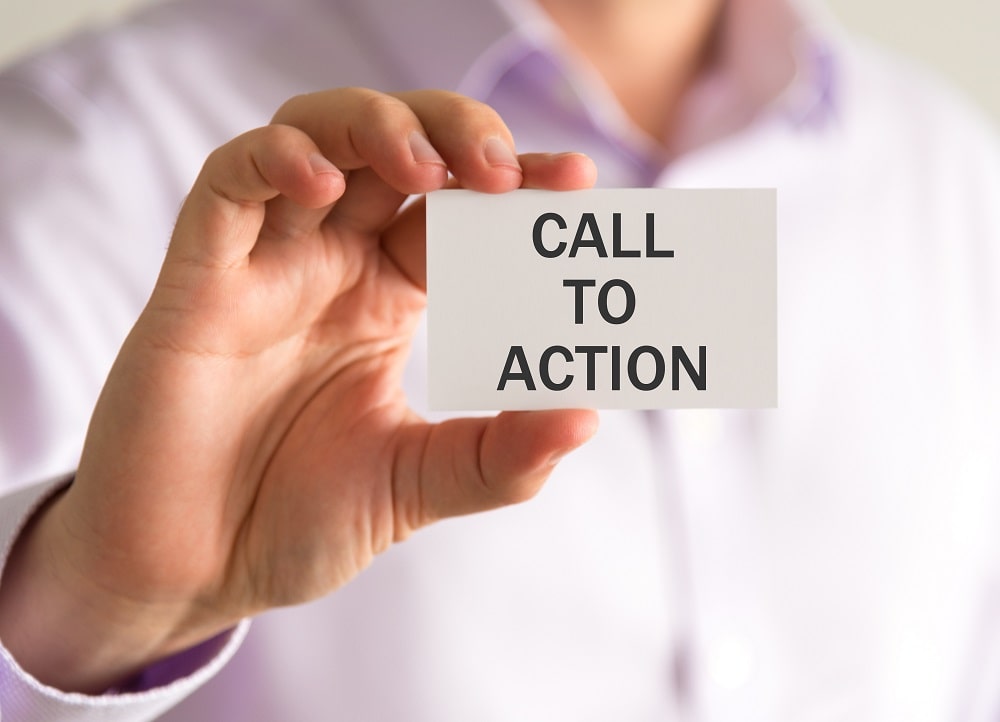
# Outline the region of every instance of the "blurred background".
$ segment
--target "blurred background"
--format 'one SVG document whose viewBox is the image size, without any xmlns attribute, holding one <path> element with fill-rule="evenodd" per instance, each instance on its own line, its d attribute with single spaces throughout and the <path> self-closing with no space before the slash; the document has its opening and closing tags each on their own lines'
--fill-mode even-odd
<svg viewBox="0 0 1000 722">
<path fill-rule="evenodd" d="M 820 0 L 850 29 L 914 58 L 948 78 L 990 114 L 995 124 L 1000 125 L 1000 0 L 951 0 L 947 3 L 922 0 Z M 104 22 L 149 0 L 0 0 L 0 65 L 4 65 L 34 48 L 53 41 L 62 35 L 86 24 Z"/>
</svg>

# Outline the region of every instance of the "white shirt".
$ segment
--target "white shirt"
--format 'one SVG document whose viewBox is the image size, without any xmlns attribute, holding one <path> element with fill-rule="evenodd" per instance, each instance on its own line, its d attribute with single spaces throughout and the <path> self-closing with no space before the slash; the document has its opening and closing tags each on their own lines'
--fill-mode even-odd
<svg viewBox="0 0 1000 722">
<path fill-rule="evenodd" d="M 597 159 L 603 185 L 777 187 L 779 196 L 779 410 L 603 414 L 599 437 L 564 461 L 537 500 L 517 508 L 440 523 L 392 549 L 345 589 L 310 605 L 270 612 L 228 639 L 215 657 L 172 684 L 135 695 L 78 696 L 40 687 L 5 654 L 0 661 L 0 712 L 5 720 L 142 720 L 176 703 L 167 720 L 638 720 L 990 720 L 1000 715 L 1000 153 L 986 125 L 960 102 L 898 62 L 829 30 L 808 29 L 792 87 L 763 108 L 746 78 L 708 78 L 690 102 L 687 142 L 663 165 L 588 70 L 565 57 L 545 20 L 518 4 L 509 14 L 486 0 L 298 0 L 292 4 L 218 0 L 167 4 L 122 27 L 43 54 L 0 78 L 0 480 L 12 489 L 74 469 L 89 413 L 117 348 L 151 289 L 180 200 L 211 148 L 261 123 L 291 94 L 336 85 L 460 87 L 493 103 L 512 127 L 519 149 L 583 150 Z M 43 489 L 37 486 L 0 503 L 0 535 L 9 540 Z M 421 337 L 406 381 L 415 409 L 424 407 Z"/>
</svg>

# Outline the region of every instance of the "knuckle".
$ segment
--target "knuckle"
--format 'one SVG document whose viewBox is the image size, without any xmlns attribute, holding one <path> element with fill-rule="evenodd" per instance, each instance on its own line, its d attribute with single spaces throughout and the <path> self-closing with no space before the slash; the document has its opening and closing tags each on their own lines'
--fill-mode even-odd
<svg viewBox="0 0 1000 722">
<path fill-rule="evenodd" d="M 315 112 L 317 107 L 334 110 L 343 108 L 348 109 L 359 104 L 363 105 L 370 99 L 384 95 L 377 91 L 360 87 L 345 86 L 332 88 L 315 92 L 298 94 L 291 97 L 281 104 L 271 119 L 271 124 L 279 124 L 298 125 L 298 121 Z"/>
<path fill-rule="evenodd" d="M 298 94 L 288 99 L 282 103 L 272 117 L 271 124 L 278 124 L 289 123 L 291 119 L 297 117 L 301 108 L 308 102 L 309 94 Z"/>
<path fill-rule="evenodd" d="M 262 127 L 253 132 L 253 142 L 255 146 L 259 148 L 266 147 L 282 147 L 298 142 L 304 133 L 293 126 L 278 123 Z"/>
<path fill-rule="evenodd" d="M 201 175 L 211 184 L 217 184 L 220 178 L 227 181 L 234 175 L 235 160 L 240 151 L 241 147 L 249 143 L 251 138 L 250 134 L 244 134 L 211 151 L 204 162 Z"/>
<path fill-rule="evenodd" d="M 489 105 L 457 93 L 440 91 L 441 95 L 439 102 L 441 109 L 445 116 L 463 124 L 490 125 L 495 124 L 502 125 L 499 115 Z"/>
<path fill-rule="evenodd" d="M 251 149 L 280 140 L 285 137 L 286 129 L 291 128 L 288 125 L 272 123 L 249 131 L 240 136 Z"/>
<path fill-rule="evenodd" d="M 388 95 L 375 91 L 364 89 L 354 89 L 355 93 L 353 100 L 357 108 L 357 117 L 362 127 L 377 127 L 384 126 L 388 120 L 399 114 L 406 107 L 402 102 Z"/>
</svg>

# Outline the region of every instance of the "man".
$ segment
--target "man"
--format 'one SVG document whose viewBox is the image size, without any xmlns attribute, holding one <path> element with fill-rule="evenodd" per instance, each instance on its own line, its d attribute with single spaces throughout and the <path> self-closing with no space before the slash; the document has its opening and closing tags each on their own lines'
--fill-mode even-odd
<svg viewBox="0 0 1000 722">
<path fill-rule="evenodd" d="M 540 4 L 303 2 L 290 10 L 223 2 L 163 6 L 123 28 L 34 60 L 4 78 L 3 187 L 4 470 L 12 487 L 71 468 L 97 387 L 163 262 L 154 291 L 104 387 L 72 486 L 64 478 L 5 498 L 5 538 L 17 539 L 0 584 L 0 637 L 5 645 L 0 710 L 11 719 L 146 719 L 174 705 L 166 719 L 809 719 L 987 719 L 999 711 L 1000 617 L 998 613 L 997 289 L 1000 171 L 995 139 L 966 111 L 886 60 L 816 28 L 775 0 L 708 3 L 544 2 Z M 596 167 L 603 185 L 766 186 L 779 188 L 780 409 L 776 411 L 603 415 L 596 439 L 562 459 L 595 432 L 595 416 L 582 410 L 425 424 L 422 420 L 422 340 L 403 369 L 422 302 L 422 205 L 395 214 L 404 197 L 455 182 L 486 192 L 587 187 Z M 179 198 L 210 148 L 264 121 L 278 107 L 274 125 L 242 135 L 211 154 L 178 219 L 165 261 L 160 250 Z M 493 106 L 438 91 L 335 90 L 282 101 L 296 91 L 346 84 L 373 88 L 454 87 Z M 526 499 L 553 476 L 532 504 L 426 527 L 404 544 L 387 548 L 433 520 Z M 313 603 L 264 614 L 246 637 L 241 618 L 312 599 Z"/>
</svg>

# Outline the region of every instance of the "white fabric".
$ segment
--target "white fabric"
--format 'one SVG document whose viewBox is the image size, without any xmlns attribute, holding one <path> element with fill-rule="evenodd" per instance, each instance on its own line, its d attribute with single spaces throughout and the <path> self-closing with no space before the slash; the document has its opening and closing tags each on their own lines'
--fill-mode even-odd
<svg viewBox="0 0 1000 722">
<path fill-rule="evenodd" d="M 147 13 L 125 29 L 77 41 L 0 76 L 0 479 L 11 489 L 73 468 L 91 407 L 110 362 L 151 287 L 178 206 L 205 154 L 229 137 L 266 121 L 283 99 L 297 92 L 346 83 L 384 88 L 440 86 L 479 90 L 509 121 L 520 149 L 577 149 L 597 158 L 603 183 L 779 188 L 779 410 L 752 412 L 604 413 L 599 438 L 565 460 L 539 498 L 524 506 L 439 524 L 392 549 L 346 589 L 311 605 L 266 613 L 216 679 L 180 701 L 212 668 L 146 699 L 68 696 L 36 688 L 8 658 L 0 659 L 0 710 L 5 720 L 150 719 L 164 701 L 179 703 L 164 720 L 237 720 L 704 720 L 721 721 L 885 720 L 994 720 L 1000 717 L 1000 282 L 1000 154 L 994 134 L 960 102 L 898 62 L 832 33 L 823 36 L 833 59 L 832 110 L 807 123 L 775 107 L 721 142 L 685 154 L 658 173 L 636 160 L 634 144 L 580 115 L 578 93 L 551 57 L 552 74 L 538 74 L 531 45 L 510 34 L 512 19 L 484 0 L 301 0 L 271 3 L 182 1 Z M 31 502 L 10 496 L 0 506 L 0 539 L 12 539 Z M 406 380 L 415 408 L 424 406 L 421 338 Z"/>
<path fill-rule="evenodd" d="M 247 626 L 242 624 L 206 663 L 185 677 L 162 687 L 138 693 L 98 696 L 65 693 L 42 684 L 23 671 L 8 651 L 0 645 L 0 718 L 9 722 L 25 721 L 52 722 L 69 719 L 81 722 L 128 722 L 139 719 L 151 719 L 174 705 L 212 677 L 232 657 L 245 637 Z M 0 534 L 4 540 L 0 560 L 0 567 L 6 563 L 13 542 L 24 523 L 39 505 L 68 483 L 69 479 L 64 477 L 22 488 L 5 496 L 0 507 Z"/>
</svg>

